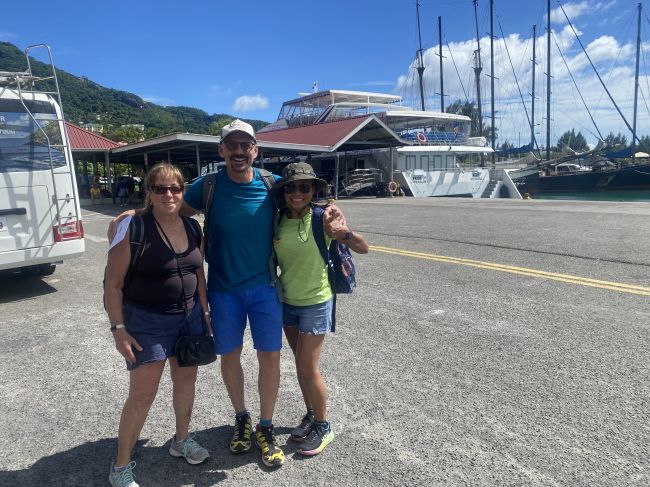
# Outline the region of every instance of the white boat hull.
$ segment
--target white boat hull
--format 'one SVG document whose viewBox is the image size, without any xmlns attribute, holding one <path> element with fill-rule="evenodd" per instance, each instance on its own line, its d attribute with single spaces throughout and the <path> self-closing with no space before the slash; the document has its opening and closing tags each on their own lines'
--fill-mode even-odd
<svg viewBox="0 0 650 487">
<path fill-rule="evenodd" d="M 422 197 L 465 197 L 480 198 L 488 185 L 490 180 L 489 169 L 476 168 L 468 171 L 456 170 L 447 171 L 443 170 L 426 171 L 418 169 L 394 172 L 394 179 L 402 188 L 407 196 Z"/>
</svg>

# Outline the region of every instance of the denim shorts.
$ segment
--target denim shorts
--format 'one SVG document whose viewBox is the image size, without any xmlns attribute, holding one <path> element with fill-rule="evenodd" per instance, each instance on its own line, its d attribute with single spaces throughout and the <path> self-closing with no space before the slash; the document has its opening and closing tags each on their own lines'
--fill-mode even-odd
<svg viewBox="0 0 650 487">
<path fill-rule="evenodd" d="M 216 354 L 225 355 L 243 346 L 243 340 L 247 319 L 249 323 L 254 346 L 257 351 L 268 352 L 280 351 L 282 346 L 282 309 L 275 287 L 266 284 L 249 289 L 235 292 L 209 292 L 208 296 L 212 315 L 212 324 L 215 334 Z"/>
<path fill-rule="evenodd" d="M 133 347 L 136 362 L 132 365 L 127 362 L 127 369 L 132 370 L 145 363 L 155 362 L 164 360 L 175 355 L 175 344 L 180 336 L 196 336 L 205 334 L 203 313 L 198 302 L 186 317 L 184 312 L 173 314 L 156 313 L 132 305 L 127 303 L 123 303 L 123 314 L 127 332 L 137 340 L 143 350 L 139 351 Z"/>
<path fill-rule="evenodd" d="M 325 302 L 313 305 L 305 306 L 295 306 L 283 303 L 283 320 L 284 326 L 291 327 L 298 327 L 301 333 L 316 335 L 321 335 L 330 332 L 332 327 L 332 312 L 333 300 L 331 299 Z"/>
</svg>

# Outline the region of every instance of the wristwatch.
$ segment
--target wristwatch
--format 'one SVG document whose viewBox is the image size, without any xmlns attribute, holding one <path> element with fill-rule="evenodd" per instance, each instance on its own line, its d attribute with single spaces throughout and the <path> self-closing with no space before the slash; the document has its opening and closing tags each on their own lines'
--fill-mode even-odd
<svg viewBox="0 0 650 487">
<path fill-rule="evenodd" d="M 352 239 L 353 237 L 353 232 L 351 231 L 347 231 L 342 239 L 342 240 L 346 241 Z"/>
</svg>

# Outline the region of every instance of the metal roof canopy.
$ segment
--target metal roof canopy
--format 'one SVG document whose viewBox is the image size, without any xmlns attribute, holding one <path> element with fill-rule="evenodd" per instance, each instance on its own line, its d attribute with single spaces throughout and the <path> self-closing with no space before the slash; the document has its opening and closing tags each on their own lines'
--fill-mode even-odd
<svg viewBox="0 0 650 487">
<path fill-rule="evenodd" d="M 265 132 L 258 132 L 257 137 L 260 158 L 330 153 L 367 149 L 403 146 L 411 143 L 401 139 L 377 117 L 364 115 L 359 117 L 288 129 Z M 202 134 L 176 133 L 110 149 L 110 163 L 119 162 L 142 165 L 152 165 L 163 160 L 179 165 L 196 165 L 196 174 L 200 174 L 202 165 L 223 161 L 218 154 L 218 146 L 222 137 Z"/>
<path fill-rule="evenodd" d="M 365 149 L 384 148 L 408 145 L 412 143 L 402 139 L 375 115 L 364 116 L 336 121 L 259 133 L 257 134 L 258 144 L 264 157 L 280 155 L 328 153 L 341 152 Z"/>
<path fill-rule="evenodd" d="M 110 151 L 111 162 L 127 162 L 133 164 L 153 164 L 162 160 L 168 161 L 174 164 L 196 164 L 202 162 L 213 162 L 221 160 L 218 154 L 218 145 L 221 138 L 217 136 L 199 134 L 175 133 L 115 148 Z"/>
</svg>

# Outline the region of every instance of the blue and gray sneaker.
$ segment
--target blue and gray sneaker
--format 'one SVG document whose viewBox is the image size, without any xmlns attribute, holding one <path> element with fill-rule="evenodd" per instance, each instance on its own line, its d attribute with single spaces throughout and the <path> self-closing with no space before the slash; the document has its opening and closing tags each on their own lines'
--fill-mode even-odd
<svg viewBox="0 0 650 487">
<path fill-rule="evenodd" d="M 329 422 L 322 423 L 314 422 L 314 425 L 302 444 L 298 452 L 299 453 L 306 456 L 313 456 L 320 453 L 330 444 L 334 437 L 334 435 Z"/>
<path fill-rule="evenodd" d="M 117 469 L 114 468 L 114 462 L 112 463 L 109 475 L 109 481 L 112 487 L 139 487 L 139 485 L 135 482 L 133 474 L 133 470 L 137 462 L 132 461 L 124 467 L 121 467 Z"/>
<path fill-rule="evenodd" d="M 197 442 L 194 439 L 193 435 L 188 436 L 184 441 L 177 442 L 175 434 L 171 441 L 171 444 L 169 450 L 170 455 L 177 457 L 183 457 L 189 464 L 196 465 L 201 463 L 208 459 L 210 456 L 209 452 Z"/>
</svg>

